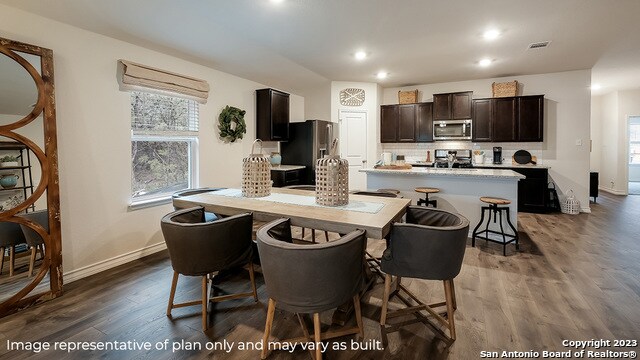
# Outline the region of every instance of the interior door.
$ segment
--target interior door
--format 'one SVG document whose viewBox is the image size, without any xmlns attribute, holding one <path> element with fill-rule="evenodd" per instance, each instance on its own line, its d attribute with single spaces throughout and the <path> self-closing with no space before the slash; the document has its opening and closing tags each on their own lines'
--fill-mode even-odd
<svg viewBox="0 0 640 360">
<path fill-rule="evenodd" d="M 339 115 L 340 123 L 340 147 L 341 157 L 345 159 L 349 162 L 349 186 L 350 190 L 366 190 L 366 174 L 358 171 L 367 166 L 367 113 L 363 111 L 351 111 L 341 110 Z"/>
</svg>

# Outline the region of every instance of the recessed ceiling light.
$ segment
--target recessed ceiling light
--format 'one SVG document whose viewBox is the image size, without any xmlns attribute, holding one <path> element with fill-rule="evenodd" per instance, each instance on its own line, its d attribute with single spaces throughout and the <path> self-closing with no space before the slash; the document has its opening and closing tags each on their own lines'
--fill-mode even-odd
<svg viewBox="0 0 640 360">
<path fill-rule="evenodd" d="M 359 51 L 355 53 L 354 56 L 356 60 L 363 60 L 367 57 L 367 53 L 364 51 Z"/>
<path fill-rule="evenodd" d="M 483 33 L 483 37 L 487 40 L 493 40 L 499 37 L 500 33 L 499 31 L 495 29 L 490 29 L 492 30 L 488 30 Z"/>
<path fill-rule="evenodd" d="M 479 66 L 484 67 L 488 67 L 493 61 L 493 60 L 486 58 L 484 59 L 483 59 L 478 62 Z"/>
<path fill-rule="evenodd" d="M 381 71 L 377 73 L 376 76 L 379 79 L 385 79 L 388 75 L 388 73 L 383 71 Z"/>
<path fill-rule="evenodd" d="M 275 3 L 278 4 L 284 2 L 284 0 L 270 0 L 271 3 Z"/>
<path fill-rule="evenodd" d="M 592 84 L 591 86 L 591 90 L 597 90 L 601 89 L 602 86 L 599 84 Z"/>
</svg>

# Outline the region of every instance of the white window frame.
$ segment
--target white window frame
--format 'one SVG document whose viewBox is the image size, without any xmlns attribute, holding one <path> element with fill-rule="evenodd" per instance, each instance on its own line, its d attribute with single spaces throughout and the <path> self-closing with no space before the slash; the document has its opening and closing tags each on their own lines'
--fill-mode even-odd
<svg viewBox="0 0 640 360">
<path fill-rule="evenodd" d="M 630 136 L 631 134 L 631 127 L 632 125 L 636 125 L 640 126 L 640 116 L 631 116 L 629 117 L 628 132 L 629 136 L 628 145 L 628 155 L 627 157 L 628 165 L 632 167 L 640 167 L 640 163 L 632 163 L 631 160 L 631 145 L 640 145 L 640 141 L 632 141 Z"/>
<path fill-rule="evenodd" d="M 191 188 L 195 188 L 199 186 L 198 175 L 198 160 L 199 148 L 198 135 L 199 131 L 148 131 L 131 129 L 131 135 L 130 144 L 135 141 L 152 141 L 163 142 L 168 141 L 183 142 L 187 142 L 189 147 L 189 156 L 188 183 L 186 189 Z M 133 210 L 170 203 L 172 200 L 173 191 L 169 192 L 145 196 L 133 197 L 132 185 L 130 182 L 130 200 L 129 209 Z M 175 97 L 181 96 L 173 96 L 169 94 L 161 94 L 162 96 Z M 151 91 L 136 90 L 139 92 L 144 92 L 155 93 Z M 131 162 L 133 161 L 132 154 L 130 154 Z M 199 108 L 198 110 L 198 123 L 199 121 Z M 199 107 L 197 101 L 195 106 Z"/>
</svg>

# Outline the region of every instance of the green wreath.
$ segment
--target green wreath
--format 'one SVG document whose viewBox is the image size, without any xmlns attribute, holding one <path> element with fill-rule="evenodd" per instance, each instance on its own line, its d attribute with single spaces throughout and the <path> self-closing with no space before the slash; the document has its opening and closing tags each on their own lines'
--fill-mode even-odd
<svg viewBox="0 0 640 360">
<path fill-rule="evenodd" d="M 219 123 L 218 127 L 220 131 L 220 137 L 234 143 L 238 138 L 241 139 L 246 132 L 246 124 L 244 120 L 245 111 L 235 107 L 226 106 L 222 111 L 219 117 Z M 235 127 L 231 125 L 235 122 Z"/>
</svg>

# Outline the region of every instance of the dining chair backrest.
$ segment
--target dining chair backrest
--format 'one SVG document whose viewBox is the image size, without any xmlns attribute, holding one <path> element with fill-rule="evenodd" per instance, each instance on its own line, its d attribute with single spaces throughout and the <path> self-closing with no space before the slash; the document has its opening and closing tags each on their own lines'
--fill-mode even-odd
<svg viewBox="0 0 640 360">
<path fill-rule="evenodd" d="M 0 247 L 8 247 L 12 246 L 26 242 L 25 237 L 20 225 L 18 223 L 8 222 L 0 222 Z M 0 254 L 0 256 L 4 256 L 4 254 Z"/>
<path fill-rule="evenodd" d="M 386 273 L 404 277 L 418 278 L 436 280 L 446 280 L 453 279 L 460 271 L 465 251 L 469 228 L 469 221 L 462 215 L 442 210 L 420 206 L 408 206 L 405 223 L 394 223 L 391 229 L 389 243 L 382 256 L 381 269 Z"/>
<path fill-rule="evenodd" d="M 46 209 L 19 215 L 22 217 L 30 220 L 40 225 L 44 228 L 46 232 L 49 232 L 48 219 L 48 212 Z M 36 246 L 44 243 L 42 238 L 36 231 L 25 225 L 20 225 L 26 241 L 29 246 Z"/>
<path fill-rule="evenodd" d="M 193 207 L 172 212 L 164 216 L 161 221 L 161 228 L 169 253 L 173 269 L 182 275 L 200 276 L 236 266 L 246 264 L 251 260 L 253 253 L 251 236 L 253 218 L 251 213 L 241 214 L 228 217 L 205 223 L 203 207 Z"/>
<path fill-rule="evenodd" d="M 278 307 L 291 312 L 300 313 L 316 313 L 335 308 L 349 301 L 361 290 L 364 280 L 364 254 L 366 243 L 366 238 L 363 230 L 357 230 L 330 242 L 314 244 L 295 244 L 281 239 L 288 239 L 287 230 L 291 225 L 289 219 L 279 219 L 267 224 L 258 230 L 257 236 L 263 274 L 267 292 L 270 298 L 276 301 Z"/>
<path fill-rule="evenodd" d="M 380 197 L 384 197 L 395 198 L 402 197 L 397 194 L 389 192 L 375 191 L 355 191 L 350 194 L 359 195 L 373 196 Z"/>
</svg>

